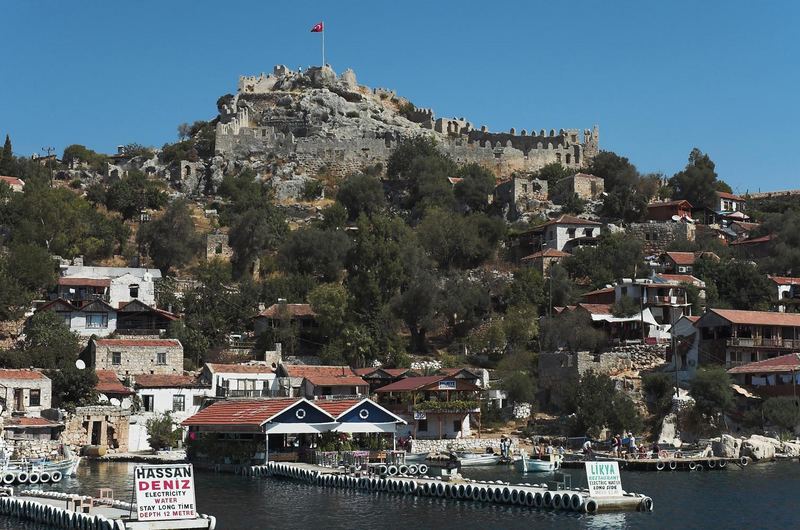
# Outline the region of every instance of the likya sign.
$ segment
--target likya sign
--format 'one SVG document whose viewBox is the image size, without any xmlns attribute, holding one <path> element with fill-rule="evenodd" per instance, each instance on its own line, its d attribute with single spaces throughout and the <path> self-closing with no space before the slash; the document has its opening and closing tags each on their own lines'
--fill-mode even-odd
<svg viewBox="0 0 800 530">
<path fill-rule="evenodd" d="M 169 464 L 167 465 L 150 465 L 136 466 L 134 470 L 134 484 L 136 495 L 138 517 L 140 521 L 187 519 L 196 518 L 196 508 L 193 469 L 192 464 Z"/>
<path fill-rule="evenodd" d="M 618 462 L 614 461 L 612 462 L 586 462 L 585 465 L 590 496 L 595 497 L 622 496 L 622 492 L 621 479 Z"/>
</svg>

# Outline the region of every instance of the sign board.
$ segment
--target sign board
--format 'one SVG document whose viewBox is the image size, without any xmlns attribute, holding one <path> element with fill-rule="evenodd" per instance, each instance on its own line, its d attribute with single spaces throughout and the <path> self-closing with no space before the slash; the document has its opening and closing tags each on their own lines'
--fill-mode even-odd
<svg viewBox="0 0 800 530">
<path fill-rule="evenodd" d="M 441 390 L 456 390 L 456 381 L 454 380 L 443 380 L 438 383 L 438 389 Z"/>
<path fill-rule="evenodd" d="M 414 413 L 414 420 L 426 420 L 426 412 L 416 411 Z"/>
<path fill-rule="evenodd" d="M 586 473 L 590 496 L 596 497 L 619 496 L 623 495 L 622 490 L 621 479 L 618 462 L 614 461 L 594 461 L 585 463 Z"/>
<path fill-rule="evenodd" d="M 166 464 L 164 465 L 143 465 L 134 467 L 134 484 L 136 495 L 138 517 L 139 521 L 148 521 L 190 519 L 197 517 L 193 468 L 191 464 Z"/>
</svg>

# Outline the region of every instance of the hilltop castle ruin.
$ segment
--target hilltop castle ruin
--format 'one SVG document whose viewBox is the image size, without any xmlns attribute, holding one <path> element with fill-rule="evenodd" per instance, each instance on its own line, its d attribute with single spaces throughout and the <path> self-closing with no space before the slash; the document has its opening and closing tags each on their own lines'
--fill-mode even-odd
<svg viewBox="0 0 800 530">
<path fill-rule="evenodd" d="M 599 150 L 599 131 L 596 126 L 592 129 L 511 130 L 507 132 L 491 132 L 484 126 L 477 128 L 463 118 L 436 118 L 432 110 L 417 108 L 393 91 L 359 85 L 352 69 L 338 76 L 329 66 L 308 68 L 304 71 L 293 71 L 284 66 L 276 66 L 270 75 L 240 77 L 237 94 L 221 98 L 218 105 L 220 114 L 216 130 L 216 152 L 227 157 L 248 159 L 265 157 L 294 162 L 298 170 L 311 174 L 326 172 L 335 175 L 344 175 L 378 164 L 385 165 L 393 150 L 402 139 L 422 135 L 434 136 L 442 150 L 459 163 L 476 162 L 493 170 L 500 176 L 517 171 L 535 171 L 554 161 L 576 170 L 587 165 Z"/>
</svg>

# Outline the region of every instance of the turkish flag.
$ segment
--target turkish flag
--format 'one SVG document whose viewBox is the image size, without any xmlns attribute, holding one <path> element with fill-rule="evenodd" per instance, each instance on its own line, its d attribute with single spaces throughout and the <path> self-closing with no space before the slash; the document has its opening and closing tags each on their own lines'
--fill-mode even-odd
<svg viewBox="0 0 800 530">
<path fill-rule="evenodd" d="M 323 32 L 324 30 L 324 26 L 323 22 L 319 22 L 312 27 L 310 31 L 313 32 Z"/>
</svg>

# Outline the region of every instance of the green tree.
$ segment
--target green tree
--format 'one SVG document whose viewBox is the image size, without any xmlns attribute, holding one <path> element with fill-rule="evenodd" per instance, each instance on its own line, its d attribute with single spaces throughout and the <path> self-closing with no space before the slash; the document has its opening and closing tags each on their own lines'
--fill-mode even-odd
<svg viewBox="0 0 800 530">
<path fill-rule="evenodd" d="M 234 252 L 233 260 L 234 272 L 239 276 L 243 275 L 252 265 L 254 261 L 268 251 L 275 251 L 288 234 L 289 230 L 284 216 L 274 205 L 267 203 L 258 208 L 250 209 L 242 214 L 231 228 L 229 236 L 229 243 Z"/>
<path fill-rule="evenodd" d="M 121 213 L 124 219 L 132 219 L 138 216 L 143 209 L 159 209 L 167 204 L 167 194 L 163 191 L 161 183 L 148 179 L 141 171 L 131 170 L 126 176 L 112 183 L 106 192 L 105 203 L 108 208 Z"/>
<path fill-rule="evenodd" d="M 64 149 L 62 157 L 62 162 L 68 165 L 73 162 L 79 161 L 86 164 L 94 171 L 100 173 L 105 172 L 107 161 L 108 160 L 106 156 L 89 149 L 82 145 L 78 144 L 72 144 Z"/>
<path fill-rule="evenodd" d="M 625 430 L 636 431 L 642 427 L 642 421 L 632 401 L 626 394 L 617 390 L 614 381 L 606 375 L 588 371 L 581 378 L 569 395 L 568 411 L 573 413 L 570 424 L 571 435 L 584 435 L 597 438 L 604 428 L 610 428 L 619 434 Z"/>
<path fill-rule="evenodd" d="M 448 210 L 455 210 L 457 204 L 452 186 L 447 178 L 453 176 L 457 170 L 457 166 L 451 159 L 438 155 L 414 159 L 408 171 L 408 196 L 406 207 L 411 210 L 414 218 L 418 219 L 428 208 L 440 208 Z"/>
<path fill-rule="evenodd" d="M 602 234 L 596 247 L 583 247 L 576 250 L 573 255 L 563 260 L 562 264 L 573 279 L 588 279 L 593 288 L 599 288 L 607 284 L 613 283 L 615 279 L 622 277 L 635 277 L 638 268 L 643 261 L 642 246 L 640 242 L 623 234 Z"/>
<path fill-rule="evenodd" d="M 673 199 L 686 199 L 696 208 L 704 208 L 715 209 L 716 193 L 723 183 L 717 180 L 714 163 L 709 156 L 695 147 L 689 155 L 689 160 L 684 170 L 675 174 L 669 181 L 670 187 L 674 190 Z"/>
<path fill-rule="evenodd" d="M 137 236 L 139 244 L 144 246 L 156 266 L 166 274 L 170 269 L 186 265 L 197 253 L 201 245 L 200 238 L 195 229 L 188 203 L 184 200 L 175 200 L 166 210 L 162 217 L 142 225 Z"/>
<path fill-rule="evenodd" d="M 0 155 L 0 174 L 9 176 L 15 174 L 15 164 L 10 136 L 6 134 L 5 140 L 2 152 Z"/>
<path fill-rule="evenodd" d="M 541 180 L 546 180 L 548 183 L 548 190 L 555 190 L 558 182 L 575 174 L 575 171 L 568 168 L 557 162 L 553 162 L 544 166 L 533 175 L 534 178 Z"/>
<path fill-rule="evenodd" d="M 350 238 L 342 231 L 326 231 L 313 227 L 309 227 L 296 230 L 290 233 L 280 248 L 278 254 L 278 261 L 284 271 L 310 275 L 325 281 L 334 281 L 340 277 L 346 256 L 351 244 Z"/>
<path fill-rule="evenodd" d="M 570 352 L 585 351 L 598 351 L 607 344 L 608 338 L 604 332 L 593 327 L 590 317 L 586 314 L 575 311 L 568 311 L 562 314 L 543 319 L 541 325 L 540 340 L 542 351 L 554 351 L 560 348 L 565 348 Z"/>
<path fill-rule="evenodd" d="M 97 394 L 96 387 L 98 379 L 94 370 L 89 368 L 85 369 L 78 369 L 73 365 L 64 365 L 61 369 L 46 371 L 46 375 L 52 380 L 52 386 L 53 406 L 63 408 L 74 413 L 75 407 L 91 405 L 97 403 Z"/>
<path fill-rule="evenodd" d="M 14 275 L 15 270 L 10 268 L 6 259 L 0 258 L 0 320 L 15 320 L 23 316 L 25 312 L 29 307 L 34 297 L 32 292 L 24 288 Z"/>
<path fill-rule="evenodd" d="M 639 313 L 641 309 L 639 304 L 630 297 L 626 295 L 624 295 L 611 306 L 613 316 L 623 318 L 630 317 Z"/>
<path fill-rule="evenodd" d="M 409 169 L 415 159 L 436 156 L 442 156 L 437 147 L 436 142 L 432 137 L 422 136 L 407 139 L 401 142 L 390 156 L 387 165 L 387 175 L 391 178 L 407 178 Z"/>
<path fill-rule="evenodd" d="M 337 194 L 337 201 L 343 205 L 347 211 L 349 220 L 354 221 L 363 213 L 369 216 L 374 213 L 382 211 L 386 202 L 382 183 L 377 178 L 363 174 L 355 174 L 350 176 L 341 184 Z"/>
<path fill-rule="evenodd" d="M 496 179 L 490 171 L 474 162 L 463 166 L 458 170 L 457 175 L 464 180 L 455 185 L 454 190 L 455 199 L 468 211 L 480 211 L 485 212 L 489 205 L 489 200 L 494 191 Z"/>
<path fill-rule="evenodd" d="M 492 255 L 504 233 L 505 228 L 501 220 L 478 213 L 465 216 L 439 209 L 432 209 L 427 212 L 417 229 L 421 244 L 442 269 L 475 267 Z"/>
<path fill-rule="evenodd" d="M 488 313 L 491 307 L 491 300 L 488 290 L 478 281 L 472 279 L 466 275 L 454 275 L 446 280 L 439 302 L 438 312 L 446 318 L 455 336 L 463 337 L 474 327 L 479 324 Z"/>
<path fill-rule="evenodd" d="M 325 337 L 332 338 L 336 336 L 345 324 L 348 314 L 348 292 L 343 286 L 335 283 L 325 283 L 317 286 L 310 292 L 308 298 L 309 302 L 317 316 L 316 319 L 319 325 L 320 333 Z"/>
<path fill-rule="evenodd" d="M 694 270 L 694 274 L 705 282 L 711 289 L 707 289 L 707 306 L 711 306 L 753 310 L 768 310 L 771 302 L 770 291 L 771 293 L 770 281 L 755 265 L 747 261 L 731 260 L 717 262 L 710 259 L 697 260 Z"/>
<path fill-rule="evenodd" d="M 784 396 L 785 397 L 773 397 L 768 399 L 763 403 L 762 408 L 763 416 L 769 423 L 775 425 L 780 431 L 783 438 L 786 434 L 793 435 L 800 424 L 800 402 L 797 398 Z"/>
<path fill-rule="evenodd" d="M 587 202 L 580 198 L 576 192 L 565 196 L 561 204 L 561 212 L 567 214 L 579 214 L 584 212 Z"/>
<path fill-rule="evenodd" d="M 411 351 L 417 353 L 427 353 L 428 349 L 427 340 L 427 332 L 434 327 L 439 294 L 434 276 L 426 271 L 419 271 L 416 275 L 411 276 L 391 302 L 391 307 L 393 311 L 406 325 L 411 336 Z"/>
<path fill-rule="evenodd" d="M 604 179 L 604 190 L 609 194 L 614 191 L 619 187 L 626 187 L 639 182 L 639 173 L 635 166 L 626 158 L 610 151 L 600 151 L 593 159 L 590 165 L 586 168 L 586 172 L 593 175 Z"/>
<path fill-rule="evenodd" d="M 20 243 L 10 246 L 6 260 L 9 270 L 13 271 L 14 277 L 25 289 L 37 293 L 42 293 L 54 287 L 56 282 L 56 263 L 47 250 L 35 245 Z"/>
<path fill-rule="evenodd" d="M 500 386 L 506 393 L 511 402 L 536 403 L 538 358 L 537 354 L 526 351 L 505 355 L 499 362 L 495 371 L 495 376 L 501 381 Z"/>
<path fill-rule="evenodd" d="M 719 415 L 731 411 L 734 406 L 734 397 L 730 378 L 724 368 L 717 367 L 699 369 L 690 383 L 689 390 L 691 396 L 695 401 L 694 407 L 696 411 L 707 418 L 716 419 Z"/>
<path fill-rule="evenodd" d="M 514 271 L 512 279 L 505 290 L 502 297 L 504 302 L 510 305 L 529 305 L 538 307 L 542 307 L 546 306 L 548 293 L 545 292 L 545 281 L 541 273 L 536 269 L 532 267 L 524 267 Z"/>
<path fill-rule="evenodd" d="M 665 416 L 672 408 L 672 400 L 674 393 L 674 387 L 675 383 L 674 378 L 670 374 L 659 372 L 643 375 L 642 378 L 642 386 L 645 394 L 653 405 L 653 410 L 657 416 Z"/>
<path fill-rule="evenodd" d="M 33 366 L 50 369 L 63 369 L 73 367 L 82 349 L 82 342 L 76 334 L 70 331 L 64 321 L 63 317 L 52 311 L 41 311 L 34 314 L 27 322 L 24 329 L 25 333 L 25 338 L 22 344 L 22 355 L 15 360 L 16 367 Z"/>
<path fill-rule="evenodd" d="M 148 435 L 148 442 L 151 448 L 155 451 L 167 448 L 172 448 L 177 447 L 181 439 L 182 434 L 182 430 L 178 427 L 178 423 L 173 419 L 170 412 L 166 412 L 148 419 L 145 424 Z"/>
</svg>

